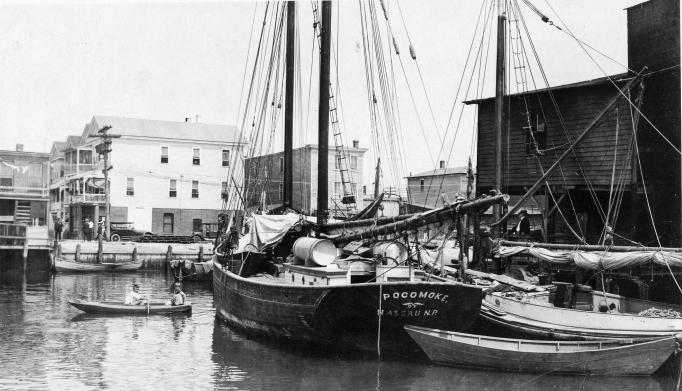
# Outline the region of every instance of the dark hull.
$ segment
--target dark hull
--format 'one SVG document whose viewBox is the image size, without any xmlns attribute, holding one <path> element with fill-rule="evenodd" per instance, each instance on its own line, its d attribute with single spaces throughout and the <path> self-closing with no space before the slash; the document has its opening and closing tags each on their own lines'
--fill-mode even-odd
<svg viewBox="0 0 682 391">
<path fill-rule="evenodd" d="M 304 286 L 269 283 L 253 278 L 243 278 L 222 268 L 216 261 L 213 268 L 214 302 L 218 315 L 232 325 L 248 331 L 289 341 L 326 345 L 338 350 L 352 350 L 376 353 L 379 344 L 382 354 L 399 355 L 419 354 L 419 348 L 402 327 L 408 324 L 451 330 L 466 330 L 477 320 L 483 294 L 480 288 L 459 283 L 417 282 L 364 283 L 338 286 Z"/>
<path fill-rule="evenodd" d="M 191 312 L 191 304 L 180 305 L 176 306 L 166 305 L 162 303 L 153 303 L 148 306 L 146 305 L 128 305 L 120 303 L 104 302 L 92 302 L 77 300 L 69 301 L 70 305 L 78 309 L 88 313 L 105 314 L 136 315 L 159 314 L 185 312 Z"/>
</svg>

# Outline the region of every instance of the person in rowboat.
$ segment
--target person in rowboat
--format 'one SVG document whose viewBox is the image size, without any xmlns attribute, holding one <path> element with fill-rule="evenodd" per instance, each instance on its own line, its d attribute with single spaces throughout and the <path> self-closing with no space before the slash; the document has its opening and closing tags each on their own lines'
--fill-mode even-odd
<svg viewBox="0 0 682 391">
<path fill-rule="evenodd" d="M 139 292 L 139 285 L 134 283 L 132 287 L 132 291 L 127 294 L 125 300 L 125 304 L 132 305 L 145 305 L 148 303 L 147 302 L 146 298 L 142 296 Z"/>
<path fill-rule="evenodd" d="M 166 304 L 171 306 L 184 305 L 186 301 L 186 297 L 185 293 L 181 290 L 181 283 L 179 282 L 175 282 L 174 287 L 174 291 L 173 296 Z"/>
</svg>

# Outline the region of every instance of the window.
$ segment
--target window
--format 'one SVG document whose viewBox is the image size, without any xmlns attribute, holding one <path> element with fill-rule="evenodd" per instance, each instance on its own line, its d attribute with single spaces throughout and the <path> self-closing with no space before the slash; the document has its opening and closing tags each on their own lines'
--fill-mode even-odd
<svg viewBox="0 0 682 391">
<path fill-rule="evenodd" d="M 334 185 L 334 195 L 337 196 L 337 197 L 341 195 L 342 191 L 341 190 L 341 183 L 339 182 L 335 182 Z"/>
<path fill-rule="evenodd" d="M 363 195 L 366 195 L 367 194 L 367 190 L 366 185 L 363 185 Z"/>
<path fill-rule="evenodd" d="M 172 198 L 176 198 L 177 196 L 177 180 L 173 179 L 170 179 L 169 192 L 169 197 Z"/>
<path fill-rule="evenodd" d="M 283 200 L 283 195 L 284 191 L 283 184 L 279 184 L 278 189 L 278 200 L 281 201 Z"/>
<path fill-rule="evenodd" d="M 335 169 L 340 169 L 341 165 L 341 155 L 337 154 L 335 154 Z"/>
<path fill-rule="evenodd" d="M 284 158 L 282 157 L 280 157 L 279 162 L 279 171 L 282 172 L 284 171 Z"/>
<path fill-rule="evenodd" d="M 134 178 L 127 178 L 126 193 L 127 196 L 134 196 Z"/>
<path fill-rule="evenodd" d="M 174 229 L 174 215 L 171 213 L 164 213 L 163 216 L 163 233 L 173 233 Z"/>
<path fill-rule="evenodd" d="M 168 163 L 168 147 L 163 147 L 162 145 L 161 150 L 161 163 Z"/>
<path fill-rule="evenodd" d="M 424 178 L 420 179 L 420 191 L 423 192 L 424 190 L 424 179 L 422 179 Z"/>
<path fill-rule="evenodd" d="M 357 169 L 358 167 L 358 157 L 356 156 L 351 156 L 350 161 L 350 168 L 353 169 Z"/>
<path fill-rule="evenodd" d="M 193 219 L 192 222 L 192 228 L 193 232 L 201 232 L 202 230 L 202 219 Z"/>
<path fill-rule="evenodd" d="M 79 150 L 78 153 L 79 164 L 92 164 L 92 150 Z"/>
<path fill-rule="evenodd" d="M 228 199 L 228 191 L 227 186 L 228 182 L 221 182 L 221 199 Z"/>
<path fill-rule="evenodd" d="M 199 198 L 199 185 L 198 187 L 199 182 L 197 181 L 192 181 L 192 190 L 191 197 L 194 198 Z"/>
<path fill-rule="evenodd" d="M 196 148 L 194 148 L 193 151 L 193 159 L 192 161 L 193 165 L 200 165 L 200 149 Z"/>
<path fill-rule="evenodd" d="M 526 131 L 526 151 L 527 155 L 541 155 L 544 153 L 540 150 L 546 149 L 546 124 L 544 114 L 539 111 L 533 110 L 528 113 L 528 120 L 527 125 L 522 128 Z"/>
<path fill-rule="evenodd" d="M 228 150 L 222 150 L 222 166 L 224 167 L 228 167 L 230 163 L 230 151 Z"/>
<path fill-rule="evenodd" d="M 0 164 L 0 186 L 5 187 L 12 187 L 13 185 L 13 172 L 12 168 L 6 165 L 2 164 Z"/>
<path fill-rule="evenodd" d="M 356 194 L 357 190 L 357 184 L 355 183 L 351 183 L 350 186 L 351 190 L 351 194 L 354 195 Z"/>
</svg>

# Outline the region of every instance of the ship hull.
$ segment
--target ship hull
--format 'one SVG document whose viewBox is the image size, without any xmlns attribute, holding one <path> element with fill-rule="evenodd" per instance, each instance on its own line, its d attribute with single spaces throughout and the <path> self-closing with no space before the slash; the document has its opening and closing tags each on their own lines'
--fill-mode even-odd
<svg viewBox="0 0 682 391">
<path fill-rule="evenodd" d="M 243 278 L 222 267 L 219 263 L 214 261 L 213 274 L 214 301 L 218 315 L 232 325 L 250 332 L 298 343 L 324 345 L 340 350 L 350 350 L 395 355 L 408 355 L 419 354 L 420 350 L 403 329 L 406 324 L 460 331 L 469 329 L 477 319 L 483 293 L 479 287 L 453 282 L 398 282 L 349 284 L 334 286 L 310 286 L 287 284 L 273 277 L 270 282 L 255 277 Z"/>
</svg>

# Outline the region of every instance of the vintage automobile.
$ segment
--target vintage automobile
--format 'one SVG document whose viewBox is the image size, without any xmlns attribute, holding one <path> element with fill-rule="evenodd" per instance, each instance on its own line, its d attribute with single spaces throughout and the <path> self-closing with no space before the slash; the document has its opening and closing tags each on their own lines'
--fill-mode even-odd
<svg viewBox="0 0 682 391">
<path fill-rule="evenodd" d="M 111 233 L 109 237 L 109 241 L 138 241 L 141 237 L 146 236 L 150 236 L 153 234 L 151 232 L 136 230 L 132 222 L 111 222 Z"/>
<path fill-rule="evenodd" d="M 218 223 L 203 223 L 201 226 L 201 230 L 194 230 L 192 234 L 192 242 L 200 242 L 209 239 L 213 239 L 217 237 L 218 233 Z"/>
</svg>

